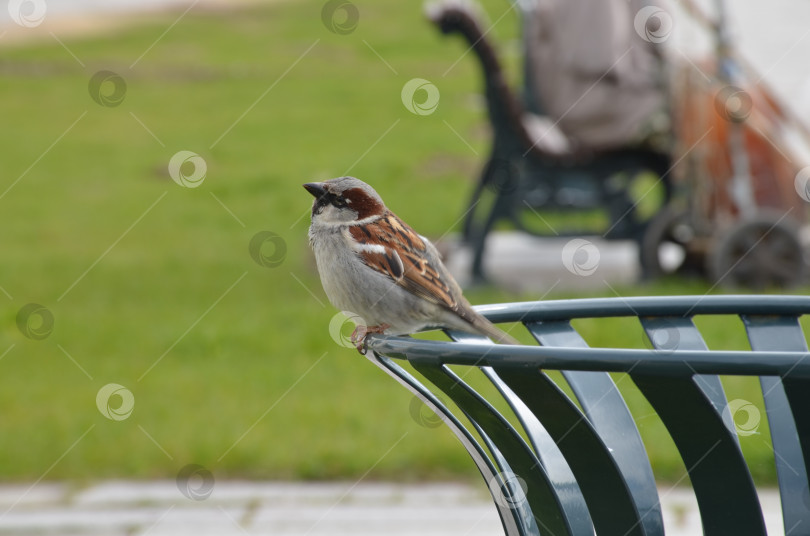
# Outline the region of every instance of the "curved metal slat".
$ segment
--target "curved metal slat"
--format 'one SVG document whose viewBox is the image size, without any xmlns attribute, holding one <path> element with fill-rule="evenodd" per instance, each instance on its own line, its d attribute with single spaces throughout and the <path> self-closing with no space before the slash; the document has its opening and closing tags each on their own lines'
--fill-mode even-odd
<svg viewBox="0 0 810 536">
<path fill-rule="evenodd" d="M 543 425 L 530 409 L 508 386 L 491 367 L 481 367 L 481 371 L 493 384 L 507 402 L 522 426 L 540 462 L 546 471 L 562 504 L 564 509 L 571 518 L 583 519 L 583 524 L 592 525 L 589 511 L 577 481 L 567 462 L 556 444 Z M 475 342 L 491 345 L 491 341 L 484 336 L 449 330 L 445 331 L 454 341 Z"/>
<path fill-rule="evenodd" d="M 723 295 L 711 296 L 628 297 L 620 299 L 610 298 L 601 298 L 566 300 L 555 300 L 485 305 L 473 308 L 494 323 L 523 321 L 528 322 L 544 320 L 568 320 L 576 318 L 588 318 L 618 316 L 691 316 L 706 314 L 799 315 L 810 312 L 810 297 L 804 296 Z"/>
<path fill-rule="evenodd" d="M 590 512 L 578 482 L 561 451 L 541 422 L 521 399 L 497 373 L 493 368 L 483 366 L 482 371 L 507 401 L 521 423 L 535 450 L 542 465 L 546 472 L 565 511 L 570 518 L 576 520 L 582 531 L 590 535 L 593 530 L 593 523 Z"/>
<path fill-rule="evenodd" d="M 727 427 L 712 398 L 692 376 L 649 376 L 631 373 L 632 379 L 656 411 L 671 435 L 687 468 L 698 503 L 705 535 L 728 534 L 766 535 L 765 525 L 755 487 L 734 432 Z M 661 329 L 669 329 L 674 323 L 681 338 L 679 344 L 703 344 L 698 335 L 690 332 L 696 329 L 690 318 L 641 318 L 642 324 L 652 344 L 663 353 L 672 353 L 676 348 L 662 345 Z"/>
<path fill-rule="evenodd" d="M 554 439 L 573 470 L 586 501 L 597 534 L 630 535 L 644 535 L 646 528 L 631 498 L 624 479 L 605 445 L 588 420 L 558 387 L 548 380 L 544 373 L 538 370 L 517 371 L 509 369 L 500 370 L 495 368 L 499 375 L 539 418 Z"/>
<path fill-rule="evenodd" d="M 690 317 L 652 316 L 638 318 L 648 338 L 655 349 L 663 353 L 669 353 L 686 350 L 707 351 L 708 347 L 700 333 Z M 695 374 L 694 381 L 718 413 L 722 415 L 727 405 L 727 400 L 721 380 L 718 375 Z"/>
<path fill-rule="evenodd" d="M 808 477 L 807 470 L 793 412 L 780 377 L 762 376 L 760 380 L 768 419 L 780 492 L 784 524 L 786 532 L 792 534 L 791 530 L 800 526 L 810 531 L 810 506 L 807 502 L 808 490 Z M 742 315 L 742 319 L 753 351 L 779 350 L 786 351 L 807 351 L 807 344 L 797 317 Z M 797 409 L 797 413 L 807 412 L 810 408 L 807 403 L 800 402 L 792 407 Z M 806 391 L 809 386 L 803 385 L 800 391 Z"/>
<path fill-rule="evenodd" d="M 559 370 L 577 370 L 611 372 L 631 372 L 655 376 L 690 376 L 694 374 L 764 375 L 788 375 L 792 378 L 810 379 L 810 359 L 798 360 L 805 354 L 798 352 L 768 351 L 766 360 L 747 351 L 692 351 L 664 352 L 642 349 L 596 348 L 566 348 L 560 347 L 493 345 L 482 354 L 480 344 L 460 343 L 407 339 L 401 337 L 372 335 L 367 338 L 367 344 L 370 349 L 397 358 L 407 357 L 412 363 L 417 361 L 453 365 L 493 366 L 522 370 L 536 368 Z"/>
<path fill-rule="evenodd" d="M 793 410 L 799 441 L 802 447 L 805 469 L 810 468 L 810 410 L 810 382 L 806 379 L 797 379 L 787 376 L 782 379 L 784 387 L 790 406 Z M 806 487 L 801 495 L 805 503 L 805 508 L 810 507 L 810 490 Z M 799 532 L 795 526 L 790 529 L 790 534 L 810 534 L 810 528 L 803 526 Z"/>
<path fill-rule="evenodd" d="M 543 533 L 559 535 L 573 535 L 592 534 L 592 528 L 583 526 L 582 520 L 570 516 L 559 499 L 550 479 L 532 450 L 511 426 L 484 398 L 446 367 L 419 361 L 412 361 L 414 368 L 440 389 L 473 421 L 480 427 L 507 460 L 518 479 L 523 479 L 531 491 L 518 499 L 525 499 L 531 510 L 534 519 L 524 519 L 524 522 L 536 521 Z M 522 504 L 523 500 L 518 500 L 515 504 Z M 511 499 L 507 498 L 507 502 L 512 503 Z"/>
<path fill-rule="evenodd" d="M 469 420 L 492 455 L 499 470 L 494 476 L 486 481 L 490 493 L 494 501 L 499 508 L 507 509 L 515 519 L 523 534 L 535 536 L 540 534 L 538 526 L 530 505 L 525 499 L 527 488 L 525 481 L 515 473 L 506 457 L 502 454 L 496 445 L 477 422 Z"/>
<path fill-rule="evenodd" d="M 461 442 L 473 460 L 482 476 L 486 482 L 491 482 L 499 472 L 475 439 L 466 428 L 439 399 L 418 380 L 404 369 L 390 359 L 372 352 L 367 352 L 367 358 L 415 395 L 440 417 Z M 532 532 L 525 532 L 516 517 L 513 509 L 496 502 L 496 506 L 506 535 L 511 536 L 530 536 Z"/>
<path fill-rule="evenodd" d="M 649 459 L 632 416 L 609 374 L 600 372 L 562 371 L 563 375 L 579 401 L 590 423 L 603 442 L 608 456 L 612 457 L 620 472 L 619 476 L 623 481 L 624 493 L 635 508 L 635 515 L 641 528 L 648 534 L 663 534 L 663 519 L 655 481 L 650 464 L 640 462 Z M 542 346 L 562 346 L 576 348 L 588 348 L 587 343 L 568 321 L 552 321 L 527 324 L 527 328 Z M 601 481 L 597 483 L 597 493 L 604 488 Z M 593 500 L 602 501 L 598 493 Z"/>
<path fill-rule="evenodd" d="M 728 430 L 709 401 L 691 378 L 676 378 L 654 377 L 631 374 L 633 380 L 658 414 L 670 433 L 687 467 L 698 502 L 705 535 L 729 534 L 766 535 L 765 527 L 755 488 L 735 438 Z"/>
</svg>

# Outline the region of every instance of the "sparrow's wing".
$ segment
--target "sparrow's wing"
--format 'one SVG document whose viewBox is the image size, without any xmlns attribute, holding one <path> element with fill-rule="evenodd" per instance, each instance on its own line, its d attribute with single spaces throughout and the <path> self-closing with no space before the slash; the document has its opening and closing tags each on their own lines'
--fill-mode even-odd
<svg viewBox="0 0 810 536">
<path fill-rule="evenodd" d="M 502 331 L 472 309 L 455 280 L 441 261 L 438 251 L 426 238 L 420 236 L 389 210 L 383 217 L 374 222 L 350 227 L 349 231 L 355 242 L 355 250 L 363 262 L 369 267 L 389 277 L 397 284 L 417 296 L 452 311 L 477 331 L 505 344 L 520 344 L 517 340 Z"/>
<path fill-rule="evenodd" d="M 358 245 L 356 249 L 361 260 L 369 267 L 388 276 L 397 284 L 419 297 L 453 311 L 458 311 L 460 290 L 441 262 L 433 246 L 394 214 L 389 211 L 380 219 L 370 223 L 350 227 L 349 231 Z"/>
</svg>

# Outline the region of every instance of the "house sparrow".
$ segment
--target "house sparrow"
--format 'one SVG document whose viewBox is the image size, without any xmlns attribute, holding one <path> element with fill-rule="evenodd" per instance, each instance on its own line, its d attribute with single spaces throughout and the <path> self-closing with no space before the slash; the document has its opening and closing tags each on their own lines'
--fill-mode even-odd
<svg viewBox="0 0 810 536">
<path fill-rule="evenodd" d="M 410 334 L 428 327 L 441 327 L 486 335 L 500 343 L 519 344 L 516 340 L 499 329 L 475 311 L 463 296 L 461 289 L 442 262 L 434 245 L 416 232 L 387 208 L 378 194 L 371 186 L 353 177 L 342 177 L 322 182 L 302 185 L 315 197 L 309 236 L 323 287 L 331 303 L 340 310 L 349 311 L 362 318 L 366 325 L 357 325 L 351 340 L 362 354 L 367 333 L 382 333 L 394 335 Z"/>
</svg>

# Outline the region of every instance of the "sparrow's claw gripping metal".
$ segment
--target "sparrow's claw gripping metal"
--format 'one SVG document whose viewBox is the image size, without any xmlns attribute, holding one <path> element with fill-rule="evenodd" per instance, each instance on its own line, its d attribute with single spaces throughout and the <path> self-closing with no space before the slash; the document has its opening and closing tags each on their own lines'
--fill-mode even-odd
<svg viewBox="0 0 810 536">
<path fill-rule="evenodd" d="M 351 341 L 361 355 L 366 355 L 367 349 L 367 343 L 366 338 L 369 333 L 384 333 L 386 329 L 391 327 L 387 324 L 382 324 L 375 326 L 366 326 L 358 325 L 353 332 L 351 336 Z"/>
</svg>

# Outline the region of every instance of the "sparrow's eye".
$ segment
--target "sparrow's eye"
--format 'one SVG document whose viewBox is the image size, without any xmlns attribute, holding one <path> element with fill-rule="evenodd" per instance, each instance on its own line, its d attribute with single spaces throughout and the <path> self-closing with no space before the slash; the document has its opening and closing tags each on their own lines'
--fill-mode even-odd
<svg viewBox="0 0 810 536">
<path fill-rule="evenodd" d="M 341 196 L 335 196 L 332 201 L 332 203 L 335 207 L 340 208 L 345 208 L 347 205 L 347 201 L 345 197 Z"/>
</svg>

